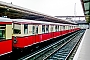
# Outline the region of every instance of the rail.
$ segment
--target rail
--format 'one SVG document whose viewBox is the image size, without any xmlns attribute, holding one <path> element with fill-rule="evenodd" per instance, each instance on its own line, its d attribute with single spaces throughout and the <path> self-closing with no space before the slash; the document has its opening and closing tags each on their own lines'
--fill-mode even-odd
<svg viewBox="0 0 90 60">
<path fill-rule="evenodd" d="M 50 54 L 50 55 L 43 59 L 44 60 L 56 59 L 63 60 L 67 60 L 69 56 L 77 44 L 81 38 L 83 34 L 81 34 L 81 32 L 75 35 L 79 35 L 74 38 L 68 43 L 61 48 L 58 48 L 55 52 Z M 84 32 L 83 31 L 83 33 L 84 33 Z"/>
</svg>

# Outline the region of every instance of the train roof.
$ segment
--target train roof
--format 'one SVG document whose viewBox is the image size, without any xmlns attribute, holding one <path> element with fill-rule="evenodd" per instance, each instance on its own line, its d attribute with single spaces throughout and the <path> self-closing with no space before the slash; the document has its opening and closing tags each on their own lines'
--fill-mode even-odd
<svg viewBox="0 0 90 60">
<path fill-rule="evenodd" d="M 6 18 L 0 17 L 0 22 L 11 22 L 13 21 L 9 18 Z"/>
<path fill-rule="evenodd" d="M 19 23 L 23 23 L 27 24 L 31 23 L 42 24 L 43 26 L 43 24 L 47 25 L 51 24 L 52 25 L 70 25 L 72 24 L 68 24 L 56 23 L 51 22 L 41 21 L 30 20 L 24 19 L 12 19 L 13 22 L 16 23 L 14 22 Z"/>
<path fill-rule="evenodd" d="M 31 24 L 29 23 L 36 24 L 49 25 L 66 25 L 77 26 L 75 25 L 69 24 L 57 23 L 52 22 L 40 21 L 31 20 L 25 19 L 12 19 L 8 18 L 0 17 L 0 22 L 9 22 L 20 23 L 29 24 Z"/>
</svg>

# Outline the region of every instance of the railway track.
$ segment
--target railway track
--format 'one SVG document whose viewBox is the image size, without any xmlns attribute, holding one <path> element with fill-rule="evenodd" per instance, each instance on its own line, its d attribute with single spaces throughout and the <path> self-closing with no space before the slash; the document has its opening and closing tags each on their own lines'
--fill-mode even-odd
<svg viewBox="0 0 90 60">
<path fill-rule="evenodd" d="M 61 52 L 59 51 L 60 53 L 62 52 L 61 56 L 64 57 L 62 54 L 64 54 L 65 52 L 68 54 L 68 53 L 71 49 L 65 45 L 68 45 L 69 46 L 71 41 L 74 41 L 74 43 L 76 43 L 77 42 L 77 40 L 75 40 L 75 37 L 78 35 L 78 37 L 77 37 L 79 39 L 81 37 L 79 35 L 82 31 L 77 31 L 77 32 L 75 32 L 74 34 L 71 34 L 70 36 L 68 36 L 65 38 L 58 41 L 48 46 L 45 47 L 31 54 L 28 55 L 21 58 L 17 60 L 50 60 L 50 59 L 55 59 L 55 56 L 57 59 L 59 57 L 60 57 L 58 54 L 55 54 L 57 50 L 58 51 L 60 48 Z M 64 51 L 64 49 L 67 49 L 68 51 L 67 53 L 66 50 Z M 73 44 L 72 42 L 71 44 Z M 63 48 L 64 46 L 65 48 Z M 56 55 L 58 56 L 56 57 Z M 81 35 L 82 36 L 82 34 Z M 73 47 L 73 45 L 72 46 Z M 75 41 L 74 40 L 75 40 Z M 74 44 L 75 45 L 75 44 Z M 65 46 L 66 46 L 66 47 Z M 55 55 L 54 54 L 55 54 Z M 65 54 L 66 55 L 66 54 Z M 68 56 L 68 55 L 67 56 Z M 60 59 L 61 59 L 61 58 Z"/>
<path fill-rule="evenodd" d="M 61 48 L 56 50 L 55 52 L 50 54 L 50 55 L 43 59 L 44 60 L 55 60 L 53 59 L 60 60 L 67 60 L 70 55 L 72 52 L 74 48 L 80 40 L 83 34 L 83 32 L 81 32 L 76 35 L 79 35 L 74 38 L 68 43 Z"/>
</svg>

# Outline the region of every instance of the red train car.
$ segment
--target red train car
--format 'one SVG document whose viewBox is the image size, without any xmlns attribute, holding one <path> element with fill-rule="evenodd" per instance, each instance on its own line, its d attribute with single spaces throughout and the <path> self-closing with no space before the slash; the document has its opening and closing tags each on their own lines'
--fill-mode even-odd
<svg viewBox="0 0 90 60">
<path fill-rule="evenodd" d="M 12 52 L 12 21 L 10 19 L 6 18 L 4 18 L 0 17 L 0 56 L 5 55 Z"/>
<path fill-rule="evenodd" d="M 13 46 L 17 48 L 24 48 L 30 46 L 34 44 L 40 43 L 54 38 L 67 34 L 73 32 L 77 30 L 77 27 L 74 25 L 65 24 L 55 23 L 40 21 L 29 20 L 23 19 L 13 19 L 13 42 L 14 40 Z"/>
</svg>

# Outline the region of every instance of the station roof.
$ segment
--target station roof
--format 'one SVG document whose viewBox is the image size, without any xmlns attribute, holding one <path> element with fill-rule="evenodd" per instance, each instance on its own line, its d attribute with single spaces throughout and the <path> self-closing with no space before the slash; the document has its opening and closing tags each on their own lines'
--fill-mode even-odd
<svg viewBox="0 0 90 60">
<path fill-rule="evenodd" d="M 45 21 L 59 23 L 72 24 L 78 24 L 76 23 L 67 21 L 60 19 L 56 17 L 48 16 L 50 15 L 43 14 L 39 12 L 33 11 L 29 9 L 18 6 L 8 3 L 0 1 L 0 17 L 5 16 L 7 16 L 7 18 L 16 19 L 23 19 L 36 20 Z"/>
<path fill-rule="evenodd" d="M 84 14 L 86 17 L 86 18 L 90 18 L 90 0 L 81 0 L 81 3 L 83 8 Z"/>
</svg>

